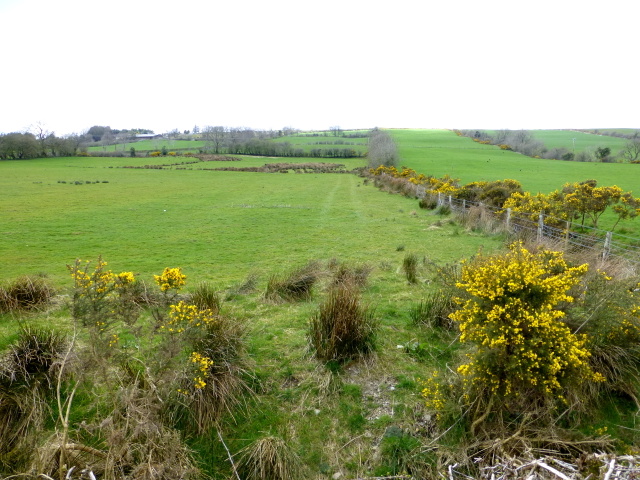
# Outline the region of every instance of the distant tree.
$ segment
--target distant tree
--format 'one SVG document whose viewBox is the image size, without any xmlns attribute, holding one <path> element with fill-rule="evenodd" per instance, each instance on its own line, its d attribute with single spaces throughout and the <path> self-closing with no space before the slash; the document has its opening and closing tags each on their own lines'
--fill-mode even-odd
<svg viewBox="0 0 640 480">
<path fill-rule="evenodd" d="M 29 127 L 29 131 L 34 135 L 40 146 L 39 156 L 44 157 L 48 157 L 48 146 L 54 143 L 52 138 L 56 138 L 54 132 L 48 130 L 45 124 L 41 122 L 37 122 Z"/>
<path fill-rule="evenodd" d="M 370 133 L 367 157 L 369 167 L 376 168 L 381 165 L 388 166 L 397 166 L 399 162 L 399 156 L 396 144 L 388 133 L 385 132 L 376 128 Z"/>
<path fill-rule="evenodd" d="M 329 128 L 331 129 L 330 130 L 335 137 L 340 136 L 342 133 L 342 128 L 341 130 L 340 126 L 333 126 Z"/>
<path fill-rule="evenodd" d="M 225 127 L 221 126 L 207 126 L 202 130 L 202 135 L 205 142 L 205 145 L 208 150 L 212 150 L 216 154 L 220 153 L 220 152 L 225 140 L 226 134 L 227 133 Z"/>
<path fill-rule="evenodd" d="M 194 125 L 193 129 L 192 130 L 193 134 L 197 134 L 200 133 L 200 127 L 199 129 L 198 125 Z"/>
<path fill-rule="evenodd" d="M 130 157 L 136 157 L 136 151 L 134 147 L 131 147 L 130 150 Z"/>
<path fill-rule="evenodd" d="M 35 136 L 31 133 L 23 133 L 15 132 L 4 135 L 0 135 L 0 159 L 27 159 L 39 157 L 40 146 Z"/>
<path fill-rule="evenodd" d="M 103 126 L 93 125 L 87 132 L 87 134 L 91 136 L 94 142 L 100 142 L 106 130 L 111 130 L 110 127 L 106 126 L 107 127 Z"/>
<path fill-rule="evenodd" d="M 640 158 L 640 140 L 635 139 L 628 142 L 623 148 L 620 152 L 620 156 L 626 161 L 631 162 L 637 162 Z"/>
<path fill-rule="evenodd" d="M 113 134 L 110 128 L 107 127 L 104 132 L 101 138 L 101 142 L 103 146 L 103 150 L 106 150 L 106 146 L 115 143 L 116 139 L 116 138 Z"/>
<path fill-rule="evenodd" d="M 608 147 L 597 147 L 595 153 L 596 157 L 598 161 L 605 162 L 610 154 L 612 150 Z"/>
</svg>

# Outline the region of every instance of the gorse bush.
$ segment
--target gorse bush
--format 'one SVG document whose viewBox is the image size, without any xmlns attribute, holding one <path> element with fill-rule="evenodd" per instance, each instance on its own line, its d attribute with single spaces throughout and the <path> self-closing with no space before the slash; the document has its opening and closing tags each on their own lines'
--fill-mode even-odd
<svg viewBox="0 0 640 480">
<path fill-rule="evenodd" d="M 181 302 L 171 305 L 167 324 L 161 327 L 171 338 L 167 341 L 175 341 L 177 337 L 184 346 L 183 351 L 190 351 L 183 377 L 179 382 L 182 386 L 177 390 L 183 397 L 180 403 L 188 407 L 188 411 L 178 413 L 199 432 L 203 432 L 219 421 L 224 413 L 232 414 L 234 408 L 242 404 L 243 394 L 251 392 L 244 378 L 248 376 L 245 358 L 245 340 L 246 330 L 243 324 L 234 319 L 220 315 L 212 309 L 200 309 L 195 305 Z"/>
<path fill-rule="evenodd" d="M 132 272 L 124 272 L 116 274 L 106 269 L 107 263 L 100 255 L 91 272 L 90 266 L 91 262 L 77 259 L 73 265 L 66 265 L 74 281 L 74 288 L 72 300 L 72 314 L 74 318 L 82 320 L 84 326 L 93 325 L 100 329 L 113 320 L 115 305 L 120 294 L 136 281 Z"/>
<path fill-rule="evenodd" d="M 352 285 L 342 284 L 330 290 L 325 300 L 319 307 L 318 311 L 311 317 L 309 333 L 309 337 L 316 356 L 320 360 L 329 362 L 333 360 L 341 362 L 369 353 L 375 348 L 375 341 L 377 326 L 373 311 L 361 304 L 359 290 Z"/>
<path fill-rule="evenodd" d="M 568 309 L 566 322 L 573 330 L 585 335 L 587 339 L 587 346 L 591 354 L 589 361 L 593 369 L 603 374 L 607 381 L 594 385 L 596 391 L 590 394 L 596 394 L 600 391 L 617 392 L 632 398 L 639 406 L 638 393 L 640 386 L 640 300 L 639 281 L 638 277 L 626 278 L 614 278 L 603 271 L 595 271 L 586 279 L 579 292 L 577 301 Z"/>
<path fill-rule="evenodd" d="M 450 316 L 458 324 L 461 332 L 460 341 L 473 346 L 467 356 L 469 361 L 458 368 L 465 381 L 468 402 L 482 397 L 492 399 L 510 399 L 503 408 L 532 410 L 536 406 L 543 408 L 556 407 L 566 403 L 567 391 L 573 385 L 585 382 L 601 382 L 605 379 L 600 373 L 594 372 L 589 363 L 590 354 L 584 336 L 575 335 L 561 319 L 566 315 L 559 307 L 561 303 L 571 303 L 573 299 L 568 292 L 587 271 L 587 265 L 568 267 L 561 253 L 545 250 L 534 253 L 528 252 L 519 242 L 511 246 L 507 254 L 488 257 L 480 256 L 464 266 L 458 287 L 467 294 L 459 300 L 461 308 Z"/>
</svg>

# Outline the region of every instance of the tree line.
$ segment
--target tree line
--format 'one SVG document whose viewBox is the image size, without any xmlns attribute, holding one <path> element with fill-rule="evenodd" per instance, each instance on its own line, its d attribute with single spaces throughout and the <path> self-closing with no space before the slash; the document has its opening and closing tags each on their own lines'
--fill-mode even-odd
<svg viewBox="0 0 640 480">
<path fill-rule="evenodd" d="M 559 159 L 567 161 L 594 162 L 603 162 L 607 163 L 620 161 L 634 163 L 640 163 L 640 138 L 637 134 L 625 137 L 629 140 L 621 150 L 615 153 L 608 147 L 601 146 L 587 149 L 577 153 L 567 148 L 561 147 L 547 148 L 542 141 L 535 139 L 531 132 L 527 130 L 499 130 L 492 134 L 482 130 L 454 130 L 455 134 L 468 137 L 481 144 L 489 144 L 498 146 L 502 149 L 514 151 L 532 157 L 551 159 Z"/>
</svg>

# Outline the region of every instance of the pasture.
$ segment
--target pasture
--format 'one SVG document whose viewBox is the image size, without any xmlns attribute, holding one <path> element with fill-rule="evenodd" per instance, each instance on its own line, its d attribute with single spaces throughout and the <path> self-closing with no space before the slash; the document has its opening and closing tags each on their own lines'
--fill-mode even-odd
<svg viewBox="0 0 640 480">
<path fill-rule="evenodd" d="M 164 146 L 168 151 L 177 150 L 189 150 L 193 152 L 197 152 L 201 148 L 205 147 L 205 142 L 201 140 L 157 139 L 143 140 L 104 146 L 92 146 L 88 148 L 88 152 L 125 152 L 127 155 L 132 147 L 137 151 L 160 151 Z"/>
<path fill-rule="evenodd" d="M 237 458 L 255 441 L 271 435 L 285 439 L 304 465 L 305 478 L 355 478 L 398 475 L 409 468 L 426 473 L 436 463 L 430 452 L 413 456 L 413 448 L 431 442 L 436 417 L 426 414 L 422 380 L 437 371 L 453 372 L 467 348 L 458 342 L 458 331 L 418 319 L 419 308 L 445 282 L 454 279 L 455 264 L 480 252 L 487 254 L 503 251 L 505 237 L 463 227 L 450 217 L 419 209 L 416 200 L 382 192 L 352 173 L 263 173 L 204 170 L 209 168 L 262 166 L 266 162 L 306 162 L 310 159 L 241 157 L 241 161 L 182 163 L 196 160 L 181 157 L 123 158 L 61 158 L 0 162 L 0 201 L 3 209 L 0 230 L 1 281 L 44 272 L 63 295 L 73 283 L 65 266 L 78 258 L 94 262 L 100 254 L 114 272 L 132 271 L 147 284 L 166 267 L 180 267 L 187 276 L 187 294 L 201 281 L 212 283 L 222 299 L 222 313 L 245 328 L 243 359 L 249 372 L 244 377 L 254 392 L 241 398 L 242 405 L 215 427 L 199 433 L 181 431 L 200 468 L 211 478 L 222 479 L 233 475 L 226 448 Z M 450 174 L 465 182 L 510 178 L 520 180 L 526 189 L 549 192 L 564 182 L 593 178 L 640 192 L 635 165 L 598 164 L 537 160 L 476 143 L 447 131 L 393 130 L 404 164 L 422 173 L 439 176 Z M 57 310 L 25 315 L 18 323 L 12 314 L 0 315 L 1 346 L 15 341 L 20 323 L 38 326 L 53 325 L 60 331 L 77 331 L 79 344 L 96 349 L 106 368 L 78 388 L 70 418 L 70 438 L 104 450 L 110 447 L 99 434 L 89 432 L 88 424 L 99 433 L 115 392 L 127 391 L 114 379 L 125 363 L 145 365 L 150 379 L 155 374 L 154 363 L 166 355 L 156 317 L 145 310 L 135 327 L 122 322 L 110 324 L 107 339 L 118 338 L 100 348 L 90 342 L 103 334 L 72 320 L 67 303 Z M 363 304 L 373 309 L 378 325 L 375 353 L 367 360 L 325 364 L 314 357 L 308 335 L 310 318 L 329 295 L 332 279 L 340 264 L 371 269 L 361 293 Z M 316 262 L 320 278 L 309 300 L 279 303 L 264 298 L 269 276 L 309 263 Z M 605 427 L 624 447 L 638 443 L 633 404 L 616 403 L 571 426 L 587 435 Z M 459 426 L 445 433 L 445 450 L 471 441 Z M 174 357 L 176 369 L 191 376 L 186 358 Z M 351 169 L 364 165 L 364 158 L 339 161 Z M 251 276 L 256 284 L 240 295 L 238 286 Z M 413 257 L 416 278 L 410 281 L 405 266 Z M 133 168 L 152 164 L 166 166 L 161 169 Z M 174 383 L 163 387 L 175 395 Z"/>
<path fill-rule="evenodd" d="M 532 130 L 531 133 L 535 139 L 542 141 L 548 149 L 557 148 L 565 148 L 573 153 L 575 145 L 575 153 L 589 149 L 595 149 L 599 147 L 606 147 L 610 148 L 612 155 L 616 155 L 621 148 L 627 143 L 627 139 L 569 130 Z"/>
<path fill-rule="evenodd" d="M 627 164 L 609 164 L 590 162 L 572 162 L 531 158 L 515 152 L 502 150 L 492 145 L 480 145 L 468 138 L 456 136 L 451 130 L 410 130 L 389 130 L 399 147 L 402 165 L 412 168 L 418 172 L 439 177 L 447 174 L 460 179 L 463 184 L 475 181 L 488 181 L 508 178 L 520 181 L 524 189 L 533 193 L 548 193 L 561 187 L 565 183 L 596 179 L 599 185 L 618 185 L 626 191 L 631 191 L 640 196 L 640 170 L 637 165 Z"/>
<path fill-rule="evenodd" d="M 193 170 L 144 170 L 117 168 L 127 165 L 143 165 L 151 162 L 148 158 L 59 158 L 19 162 L 2 162 L 1 185 L 3 212 L 0 252 L 3 279 L 23 274 L 48 273 L 59 283 L 68 284 L 65 266 L 76 258 L 94 259 L 100 254 L 117 269 L 130 269 L 148 277 L 166 266 L 180 266 L 199 279 L 224 282 L 241 279 L 251 271 L 268 271 L 283 264 L 296 264 L 312 259 L 340 258 L 373 263 L 398 257 L 395 248 L 401 244 L 449 262 L 470 254 L 482 243 L 475 239 L 454 244 L 449 241 L 455 227 L 427 230 L 437 219 L 417 208 L 417 201 L 381 193 L 353 174 L 279 174 L 203 171 L 192 165 Z M 264 165 L 265 159 L 254 159 L 238 162 L 207 162 L 206 168 Z M 182 160 L 162 158 L 153 161 L 161 163 Z"/>
</svg>

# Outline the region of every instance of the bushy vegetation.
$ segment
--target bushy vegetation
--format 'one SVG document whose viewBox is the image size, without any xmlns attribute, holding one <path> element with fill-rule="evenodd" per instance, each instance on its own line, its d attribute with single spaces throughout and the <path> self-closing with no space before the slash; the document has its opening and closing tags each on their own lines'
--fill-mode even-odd
<svg viewBox="0 0 640 480">
<path fill-rule="evenodd" d="M 10 312 L 16 310 L 30 310 L 43 308 L 50 304 L 55 294 L 55 289 L 49 280 L 42 276 L 22 276 L 12 281 L 0 285 L 0 313 Z"/>
<path fill-rule="evenodd" d="M 556 469 L 574 468 L 572 475 L 606 472 L 615 453 L 617 465 L 632 461 L 639 440 L 633 414 L 637 411 L 640 332 L 636 275 L 632 265 L 614 265 L 522 244 L 498 254 L 505 236 L 462 226 L 454 216 L 444 219 L 429 211 L 415 210 L 415 200 L 376 193 L 361 178 L 335 174 L 330 181 L 302 180 L 268 180 L 261 174 L 205 173 L 178 171 L 135 172 L 140 203 L 130 198 L 122 207 L 116 194 L 112 206 L 122 215 L 131 208 L 145 232 L 134 230 L 135 245 L 119 235 L 118 214 L 109 213 L 113 223 L 78 217 L 64 244 L 85 251 L 104 246 L 92 236 L 90 249 L 84 235 L 96 225 L 104 226 L 122 254 L 111 271 L 104 260 L 70 263 L 67 283 L 68 305 L 40 312 L 14 310 L 0 317 L 5 352 L 37 352 L 29 386 L 17 376 L 1 375 L 0 419 L 7 425 L 7 449 L 0 452 L 0 474 L 76 479 L 91 472 L 99 478 L 137 479 L 212 478 L 276 478 L 465 477 L 533 475 L 540 462 L 562 455 Z M 47 341 L 46 332 L 25 343 L 18 325 L 55 324 L 61 343 Z M 403 168 L 404 176 L 384 175 L 419 192 L 418 173 Z M 157 182 L 144 185 L 141 179 L 147 174 L 164 177 L 167 198 L 158 198 Z M 416 283 L 409 284 L 404 260 L 413 254 Z M 170 179 L 183 174 L 190 203 Z M 449 176 L 432 182 L 446 192 L 456 185 Z M 125 182 L 127 171 L 119 170 L 108 187 Z M 342 242 L 349 246 L 346 261 L 324 258 L 344 253 Z M 201 194 L 219 190 L 224 194 L 197 202 Z M 482 195 L 484 189 L 474 184 L 468 195 Z M 82 205 L 91 205 L 88 189 L 83 189 Z M 518 185 L 496 182 L 498 192 Z M 196 224 L 180 222 L 187 210 Z M 189 268 L 157 266 L 178 261 Z M 505 196 L 499 193 L 485 197 L 487 203 Z M 38 402 L 25 404 L 22 392 Z M 161 241 L 158 250 L 147 232 Z M 477 253 L 460 267 L 457 261 Z M 310 196 L 308 185 L 320 185 Z M 153 213 L 146 222 L 143 208 Z"/>
</svg>

